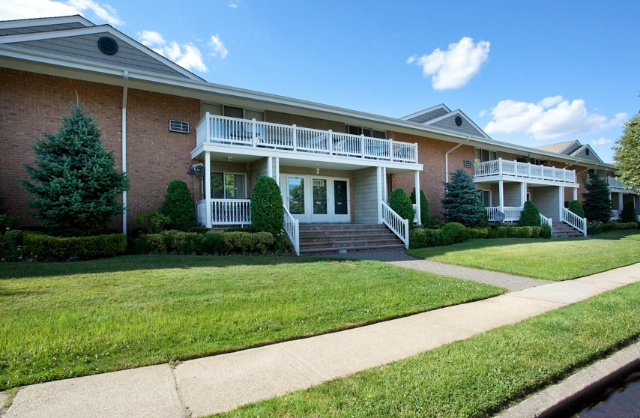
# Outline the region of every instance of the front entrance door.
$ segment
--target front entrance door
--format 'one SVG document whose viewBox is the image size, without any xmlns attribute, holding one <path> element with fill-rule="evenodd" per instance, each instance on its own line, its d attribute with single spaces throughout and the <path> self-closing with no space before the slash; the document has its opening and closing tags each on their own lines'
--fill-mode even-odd
<svg viewBox="0 0 640 418">
<path fill-rule="evenodd" d="M 281 184 L 286 184 L 286 188 L 282 188 L 283 199 L 293 217 L 303 222 L 350 222 L 348 180 L 328 177 L 295 175 L 282 175 Z"/>
</svg>

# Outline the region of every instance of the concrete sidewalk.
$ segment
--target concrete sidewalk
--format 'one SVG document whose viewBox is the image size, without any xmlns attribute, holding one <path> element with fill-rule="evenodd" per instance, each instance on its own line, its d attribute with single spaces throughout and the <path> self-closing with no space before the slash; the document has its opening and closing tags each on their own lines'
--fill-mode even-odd
<svg viewBox="0 0 640 418">
<path fill-rule="evenodd" d="M 169 365 L 161 365 L 34 385 L 20 389 L 11 406 L 5 413 L 7 417 L 196 417 L 229 410 L 241 405 L 315 385 L 345 375 L 412 356 L 450 342 L 468 338 L 478 333 L 522 320 L 630 283 L 640 281 L 640 264 L 626 267 L 570 281 L 546 284 L 471 303 L 450 307 L 354 329 L 227 354 L 183 362 L 172 369 Z"/>
</svg>

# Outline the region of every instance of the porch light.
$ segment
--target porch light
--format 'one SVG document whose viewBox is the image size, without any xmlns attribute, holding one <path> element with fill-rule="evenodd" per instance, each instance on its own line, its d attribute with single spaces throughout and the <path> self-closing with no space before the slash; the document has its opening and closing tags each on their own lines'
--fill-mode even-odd
<svg viewBox="0 0 640 418">
<path fill-rule="evenodd" d="M 316 175 L 319 175 L 320 173 L 319 165 L 317 163 L 316 171 Z"/>
<path fill-rule="evenodd" d="M 232 161 L 233 157 L 231 156 L 227 156 L 227 161 L 230 162 Z"/>
</svg>

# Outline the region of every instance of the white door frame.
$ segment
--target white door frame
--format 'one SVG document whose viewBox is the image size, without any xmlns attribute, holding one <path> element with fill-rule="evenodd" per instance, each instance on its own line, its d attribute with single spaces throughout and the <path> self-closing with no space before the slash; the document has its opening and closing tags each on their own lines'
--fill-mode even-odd
<svg viewBox="0 0 640 418">
<path fill-rule="evenodd" d="M 284 204 L 289 210 L 289 178 L 302 178 L 304 183 L 304 214 L 292 214 L 293 217 L 304 223 L 320 223 L 343 222 L 351 222 L 350 183 L 348 178 L 324 176 L 320 175 L 307 175 L 288 173 L 286 174 L 281 174 L 281 191 Z M 327 193 L 327 214 L 313 214 L 313 179 L 321 179 L 326 181 L 327 185 L 326 189 Z M 346 181 L 347 201 L 347 214 L 335 214 L 335 181 Z"/>
</svg>

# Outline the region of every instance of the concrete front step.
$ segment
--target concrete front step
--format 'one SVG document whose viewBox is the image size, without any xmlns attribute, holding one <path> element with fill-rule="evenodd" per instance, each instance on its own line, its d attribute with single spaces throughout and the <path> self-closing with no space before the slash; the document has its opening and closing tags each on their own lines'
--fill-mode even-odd
<svg viewBox="0 0 640 418">
<path fill-rule="evenodd" d="M 301 224 L 300 229 L 300 254 L 317 255 L 367 251 L 379 251 L 404 249 L 404 244 L 385 225 L 340 224 Z"/>
<path fill-rule="evenodd" d="M 583 234 L 579 231 L 568 225 L 563 223 L 561 224 L 553 225 L 552 236 L 558 238 L 578 238 L 583 237 Z"/>
</svg>

